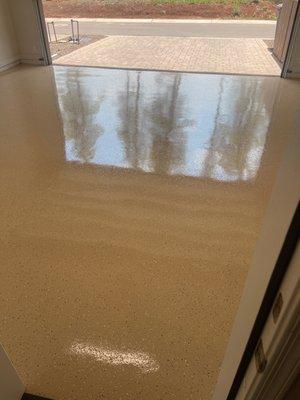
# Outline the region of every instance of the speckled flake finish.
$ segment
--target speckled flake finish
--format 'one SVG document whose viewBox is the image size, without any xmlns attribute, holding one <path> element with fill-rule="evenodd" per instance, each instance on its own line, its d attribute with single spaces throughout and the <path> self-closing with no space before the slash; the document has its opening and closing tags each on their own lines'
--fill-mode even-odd
<svg viewBox="0 0 300 400">
<path fill-rule="evenodd" d="M 0 264 L 0 342 L 4 345 L 26 386 L 26 391 L 58 400 L 206 400 L 211 398 L 255 244 L 280 160 L 292 116 L 299 101 L 299 82 L 283 81 L 278 78 L 145 72 L 59 67 L 21 67 L 0 75 L 0 187 L 1 239 Z"/>
</svg>

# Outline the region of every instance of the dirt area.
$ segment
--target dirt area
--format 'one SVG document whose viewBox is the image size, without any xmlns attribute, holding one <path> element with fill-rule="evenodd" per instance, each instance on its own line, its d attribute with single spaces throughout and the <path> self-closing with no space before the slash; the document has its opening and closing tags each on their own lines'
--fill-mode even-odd
<svg viewBox="0 0 300 400">
<path fill-rule="evenodd" d="M 276 19 L 276 10 L 274 1 L 262 0 L 216 0 L 215 2 L 211 0 L 194 0 L 194 4 L 183 0 L 181 4 L 178 0 L 173 2 L 154 0 L 155 1 L 147 0 L 133 1 L 129 0 L 121 1 L 95 0 L 44 0 L 44 9 L 46 17 L 72 17 L 99 18 L 103 17 L 108 18 L 222 18 L 226 19 L 233 18 L 258 19 Z"/>
<path fill-rule="evenodd" d="M 75 44 L 69 41 L 53 42 L 50 43 L 50 49 L 53 61 L 63 56 L 71 53 L 79 49 L 95 42 L 105 38 L 105 36 L 95 35 L 92 36 L 84 35 L 80 37 L 80 42 L 79 44 Z"/>
</svg>

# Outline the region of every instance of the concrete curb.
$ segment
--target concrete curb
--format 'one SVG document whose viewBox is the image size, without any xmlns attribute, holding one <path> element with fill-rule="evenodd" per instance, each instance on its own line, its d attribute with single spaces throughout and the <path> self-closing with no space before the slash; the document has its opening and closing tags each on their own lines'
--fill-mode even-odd
<svg viewBox="0 0 300 400">
<path fill-rule="evenodd" d="M 189 37 L 167 36 L 163 35 L 158 37 L 159 36 L 145 35 L 139 35 L 139 37 L 148 38 L 174 39 L 192 39 L 212 41 L 217 40 L 226 40 L 231 41 L 242 42 L 246 40 L 249 41 L 249 40 L 254 41 L 259 41 L 264 43 L 261 43 L 265 46 L 267 46 L 264 42 L 264 40 L 270 40 L 270 38 L 265 38 L 241 37 L 235 38 L 237 37 L 227 37 L 225 38 L 221 36 L 211 37 L 187 36 Z M 125 35 L 117 34 L 115 35 L 108 35 L 100 40 L 103 42 L 111 38 L 135 38 L 138 36 L 136 35 Z"/>
<path fill-rule="evenodd" d="M 246 20 L 228 19 L 224 20 L 220 19 L 134 19 L 124 18 L 120 19 L 114 18 L 73 18 L 81 22 L 92 22 L 115 23 L 152 23 L 175 24 L 183 24 L 181 23 L 190 24 L 244 24 L 259 24 L 276 25 L 277 21 L 269 20 Z M 60 22 L 69 22 L 72 18 L 46 18 L 47 22 L 51 21 Z"/>
</svg>

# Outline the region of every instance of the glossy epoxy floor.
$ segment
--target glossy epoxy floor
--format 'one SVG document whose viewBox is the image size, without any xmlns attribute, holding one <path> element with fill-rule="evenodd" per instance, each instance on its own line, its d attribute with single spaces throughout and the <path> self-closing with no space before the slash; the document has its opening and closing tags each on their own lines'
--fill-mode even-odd
<svg viewBox="0 0 300 400">
<path fill-rule="evenodd" d="M 30 392 L 51 397 L 56 400 L 177 399 L 210 399 L 218 374 L 251 259 L 287 135 L 294 127 L 296 108 L 299 104 L 299 82 L 285 81 L 275 78 L 146 72 L 59 67 L 23 67 L 0 75 L 0 120 L 1 200 L 0 338 Z"/>
</svg>

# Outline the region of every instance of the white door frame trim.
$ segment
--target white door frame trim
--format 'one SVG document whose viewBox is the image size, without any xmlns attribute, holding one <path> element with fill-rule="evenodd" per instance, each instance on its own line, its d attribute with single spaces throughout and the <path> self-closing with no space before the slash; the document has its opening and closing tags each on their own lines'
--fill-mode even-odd
<svg viewBox="0 0 300 400">
<path fill-rule="evenodd" d="M 281 77 L 286 78 L 299 78 L 300 74 L 294 73 L 290 69 L 290 64 L 296 39 L 297 33 L 297 32 L 300 28 L 300 0 L 298 0 L 297 8 L 290 37 L 287 51 L 285 59 L 283 64 L 282 69 Z"/>
<path fill-rule="evenodd" d="M 237 400 L 247 400 L 254 399 L 258 400 L 269 399 L 279 400 L 284 399 L 287 391 L 300 372 L 300 361 L 299 357 L 300 351 L 300 271 L 299 267 L 300 263 L 300 244 L 299 242 L 282 283 L 277 293 L 277 304 L 270 314 L 261 337 L 263 349 L 266 359 L 265 369 L 258 373 L 254 356 L 250 363 L 242 385 L 237 396 Z"/>
<path fill-rule="evenodd" d="M 43 7 L 42 2 L 42 0 L 31 0 L 33 1 L 37 19 L 38 23 L 38 29 L 40 34 L 40 38 L 41 46 L 43 57 L 43 64 L 46 65 L 51 65 L 52 63 L 52 58 L 50 50 L 47 31 Z"/>
</svg>

